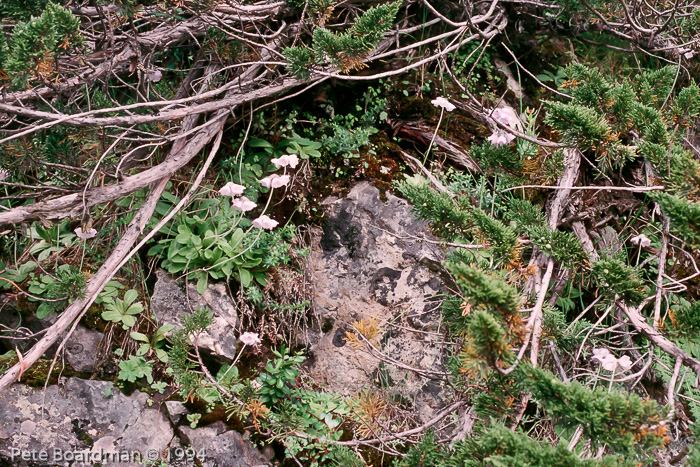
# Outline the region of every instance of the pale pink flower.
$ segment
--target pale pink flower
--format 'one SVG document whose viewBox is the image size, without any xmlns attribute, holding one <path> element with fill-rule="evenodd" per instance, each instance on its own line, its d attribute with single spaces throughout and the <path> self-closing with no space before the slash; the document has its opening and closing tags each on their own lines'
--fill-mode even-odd
<svg viewBox="0 0 700 467">
<path fill-rule="evenodd" d="M 232 207 L 237 210 L 244 212 L 250 211 L 258 205 L 254 202 L 253 202 L 243 195 L 242 197 L 234 199 L 232 202 Z"/>
<path fill-rule="evenodd" d="M 629 356 L 626 355 L 621 357 L 617 360 L 617 363 L 622 370 L 625 371 L 629 370 L 632 366 L 632 362 Z"/>
<path fill-rule="evenodd" d="M 514 110 L 508 107 L 501 108 L 497 108 L 492 112 L 491 117 L 496 121 L 504 125 L 512 128 L 516 128 L 521 126 L 520 120 Z"/>
<path fill-rule="evenodd" d="M 518 129 L 522 126 L 518 117 L 514 110 L 508 107 L 494 109 L 491 114 L 491 118 L 495 121 L 509 128 Z M 508 144 L 515 139 L 515 136 L 508 132 L 498 128 L 497 127 L 488 139 L 493 145 L 498 146 Z"/>
<path fill-rule="evenodd" d="M 631 237 L 630 242 L 635 245 L 639 245 L 641 247 L 646 247 L 651 245 L 651 241 L 646 235 L 642 234 L 632 238 Z"/>
<path fill-rule="evenodd" d="M 82 227 L 77 227 L 74 231 L 76 235 L 80 238 L 84 240 L 92 238 L 96 236 L 97 234 L 97 230 L 93 228 L 89 229 L 87 232 L 83 232 L 83 231 Z"/>
<path fill-rule="evenodd" d="M 437 107 L 443 108 L 445 110 L 449 112 L 453 111 L 456 107 L 444 97 L 438 97 L 430 102 L 432 103 L 431 104 Z"/>
<path fill-rule="evenodd" d="M 244 190 L 245 190 L 245 186 L 236 184 L 232 182 L 229 182 L 223 186 L 219 191 L 220 194 L 224 196 L 235 196 L 243 194 Z"/>
<path fill-rule="evenodd" d="M 611 372 L 615 370 L 617 366 L 617 359 L 612 355 L 608 349 L 603 348 L 593 349 L 593 356 L 591 360 L 595 363 L 599 364 L 606 370 Z"/>
<path fill-rule="evenodd" d="M 290 168 L 294 168 L 298 165 L 299 161 L 298 156 L 294 154 L 289 154 L 278 157 L 280 158 L 274 158 L 270 161 L 278 168 L 285 167 L 289 166 Z"/>
<path fill-rule="evenodd" d="M 152 70 L 154 71 L 150 71 L 147 73 L 148 79 L 152 82 L 159 82 L 162 78 L 162 72 L 158 70 Z"/>
<path fill-rule="evenodd" d="M 249 346 L 253 346 L 257 345 L 261 343 L 261 338 L 260 340 L 258 333 L 246 332 L 242 334 L 241 334 L 239 338 L 239 339 L 244 345 Z"/>
<path fill-rule="evenodd" d="M 262 215 L 253 221 L 252 222 L 253 227 L 264 229 L 271 229 L 277 226 L 278 222 L 272 219 L 266 215 Z"/>
<path fill-rule="evenodd" d="M 273 174 L 260 180 L 260 184 L 264 187 L 269 188 L 277 188 L 285 186 L 289 183 L 290 179 L 289 175 L 281 175 Z"/>
<path fill-rule="evenodd" d="M 494 146 L 499 146 L 503 145 L 508 144 L 515 139 L 515 136 L 509 133 L 499 129 L 495 131 L 492 135 L 487 138 Z"/>
<path fill-rule="evenodd" d="M 618 359 L 607 349 L 603 348 L 593 349 L 593 354 L 592 361 L 601 365 L 606 370 L 612 372 L 616 370 L 618 366 L 624 371 L 628 370 L 632 367 L 632 363 L 630 357 L 625 355 Z"/>
</svg>

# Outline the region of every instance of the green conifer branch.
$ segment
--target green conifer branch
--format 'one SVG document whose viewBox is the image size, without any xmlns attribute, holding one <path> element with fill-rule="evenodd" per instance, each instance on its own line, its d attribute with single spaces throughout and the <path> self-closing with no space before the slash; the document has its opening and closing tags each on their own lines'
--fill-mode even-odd
<svg viewBox="0 0 700 467">
<path fill-rule="evenodd" d="M 317 27 L 312 34 L 312 43 L 310 48 L 297 46 L 285 49 L 283 53 L 288 61 L 288 69 L 300 79 L 308 79 L 312 66 L 330 62 L 334 68 L 345 73 L 362 67 L 365 60 L 377 45 L 382 37 L 391 27 L 401 5 L 401 0 L 372 7 L 359 17 L 349 29 L 341 33 L 336 33 L 322 27 Z"/>
<path fill-rule="evenodd" d="M 636 395 L 622 391 L 599 388 L 593 390 L 575 381 L 564 383 L 548 371 L 527 365 L 522 367 L 524 375 L 522 382 L 523 389 L 529 391 L 542 407 L 563 425 L 569 427 L 581 426 L 585 437 L 589 439 L 595 447 L 605 444 L 621 453 L 629 452 L 635 449 L 658 446 L 665 442 L 666 430 L 664 425 L 659 423 L 663 420 L 664 412 L 655 401 L 643 399 Z"/>
</svg>

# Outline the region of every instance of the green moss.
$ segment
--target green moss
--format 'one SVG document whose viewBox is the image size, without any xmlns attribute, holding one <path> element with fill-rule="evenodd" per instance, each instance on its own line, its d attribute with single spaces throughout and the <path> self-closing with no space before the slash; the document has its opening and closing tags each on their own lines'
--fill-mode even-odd
<svg viewBox="0 0 700 467">
<path fill-rule="evenodd" d="M 66 363 L 65 366 L 58 362 L 54 366 L 49 379 L 49 372 L 52 363 L 52 359 L 41 359 L 36 362 L 23 373 L 21 377 L 21 382 L 35 388 L 42 388 L 46 385 L 48 380 L 48 385 L 57 384 L 60 376 L 61 378 L 81 376 L 81 373 L 76 371 Z M 13 359 L 12 365 L 18 362 L 16 356 Z"/>
</svg>

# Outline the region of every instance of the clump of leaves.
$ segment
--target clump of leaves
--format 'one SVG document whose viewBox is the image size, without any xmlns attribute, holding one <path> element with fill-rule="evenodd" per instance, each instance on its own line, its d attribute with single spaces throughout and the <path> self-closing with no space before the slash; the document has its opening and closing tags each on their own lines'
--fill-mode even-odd
<svg viewBox="0 0 700 467">
<path fill-rule="evenodd" d="M 193 314 L 183 317 L 181 323 L 183 327 L 172 334 L 171 339 L 171 345 L 168 355 L 169 365 L 172 371 L 174 379 L 179 388 L 179 393 L 182 398 L 189 398 L 199 393 L 204 389 L 201 383 L 201 375 L 194 371 L 195 365 L 192 361 L 189 354 L 192 343 L 189 336 L 198 335 L 206 330 L 213 322 L 213 317 L 211 311 L 207 308 L 199 308 Z"/>
<path fill-rule="evenodd" d="M 175 326 L 169 325 L 163 325 L 158 328 L 154 334 L 150 337 L 142 333 L 136 332 L 131 332 L 129 336 L 140 344 L 136 354 L 138 356 L 145 356 L 154 351 L 159 360 L 163 362 L 167 362 L 168 358 L 165 346 L 168 332 L 173 330 Z"/>
<path fill-rule="evenodd" d="M 179 215 L 172 226 L 176 234 L 162 240 L 148 251 L 148 255 L 165 257 L 162 266 L 171 274 L 187 273 L 189 278 L 197 281 L 197 291 L 202 295 L 205 291 L 209 280 L 231 279 L 232 277 L 238 279 L 243 287 L 249 287 L 253 280 L 264 286 L 267 281 L 266 270 L 290 259 L 286 251 L 289 247 L 288 241 L 293 237 L 294 226 L 290 224 L 283 228 L 268 232 L 255 231 L 247 233 L 242 229 L 250 225 L 250 221 L 233 208 L 228 198 L 201 200 L 196 209 L 198 214 Z"/>
<path fill-rule="evenodd" d="M 386 402 L 380 395 L 370 391 L 363 391 L 347 402 L 353 410 L 353 414 L 357 417 L 357 425 L 355 429 L 356 433 L 363 438 L 375 438 L 385 430 L 381 427 L 388 422 L 390 417 L 389 406 Z"/>
<path fill-rule="evenodd" d="M 439 235 L 449 240 L 456 240 L 464 235 L 471 225 L 471 218 L 468 210 L 470 206 L 468 196 L 460 196 L 453 199 L 449 194 L 435 191 L 430 186 L 425 179 L 419 176 L 414 176 L 400 182 L 396 183 L 396 187 L 409 201 L 415 214 L 420 218 L 429 222 Z"/>
<path fill-rule="evenodd" d="M 137 290 L 129 289 L 124 295 L 123 300 L 118 298 L 110 298 L 104 301 L 105 311 L 101 314 L 104 320 L 113 322 L 117 324 L 121 324 L 123 329 L 130 329 L 136 322 L 136 315 L 140 314 L 145 309 L 141 303 L 136 301 L 138 294 Z"/>
<path fill-rule="evenodd" d="M 38 307 L 36 312 L 38 319 L 43 319 L 51 313 L 60 311 L 66 304 L 69 301 L 84 297 L 84 290 L 86 282 L 85 276 L 77 267 L 70 265 L 61 265 L 56 270 L 53 276 L 46 274 L 36 277 L 30 272 L 31 281 L 29 287 L 29 292 L 38 297 L 46 298 L 51 301 L 42 301 Z"/>
<path fill-rule="evenodd" d="M 353 25 L 345 32 L 338 34 L 327 28 L 318 27 L 314 30 L 312 44 L 310 50 L 304 46 L 295 46 L 284 49 L 283 53 L 289 64 L 288 68 L 300 79 L 307 79 L 313 66 L 330 61 L 333 66 L 346 73 L 352 70 L 362 68 L 363 61 L 375 47 L 385 32 L 390 29 L 401 5 L 400 1 L 374 6 L 357 19 Z"/>
<path fill-rule="evenodd" d="M 285 345 L 279 350 L 273 350 L 272 353 L 276 358 L 268 361 L 265 367 L 265 372 L 259 376 L 259 382 L 262 386 L 259 390 L 261 401 L 269 407 L 286 397 L 292 392 L 291 388 L 297 376 L 301 374 L 297 367 L 306 359 L 301 354 L 290 355 Z"/>
<path fill-rule="evenodd" d="M 15 86 L 26 87 L 30 74 L 48 76 L 52 75 L 55 71 L 53 63 L 60 53 L 81 45 L 83 40 L 79 30 L 80 22 L 70 11 L 59 5 L 48 2 L 45 9 L 40 16 L 32 18 L 26 22 L 19 22 L 13 31 L 12 39 L 9 46 L 10 52 L 4 64 L 5 68 L 13 79 Z"/>
<path fill-rule="evenodd" d="M 118 375 L 118 378 L 123 381 L 134 382 L 141 378 L 146 377 L 149 384 L 153 383 L 152 366 L 153 361 L 148 361 L 144 358 L 140 356 L 132 356 L 127 360 L 121 361 L 119 364 L 120 371 Z"/>
</svg>

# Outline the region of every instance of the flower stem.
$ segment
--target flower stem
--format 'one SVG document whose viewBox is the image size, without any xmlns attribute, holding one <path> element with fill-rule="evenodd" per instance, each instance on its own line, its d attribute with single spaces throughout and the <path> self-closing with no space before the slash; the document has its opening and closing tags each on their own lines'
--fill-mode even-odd
<svg viewBox="0 0 700 467">
<path fill-rule="evenodd" d="M 445 110 L 446 109 L 442 108 L 438 123 L 437 124 L 436 129 L 424 157 L 423 164 L 424 165 L 426 164 L 427 158 L 438 133 L 440 125 L 444 115 Z"/>
</svg>

